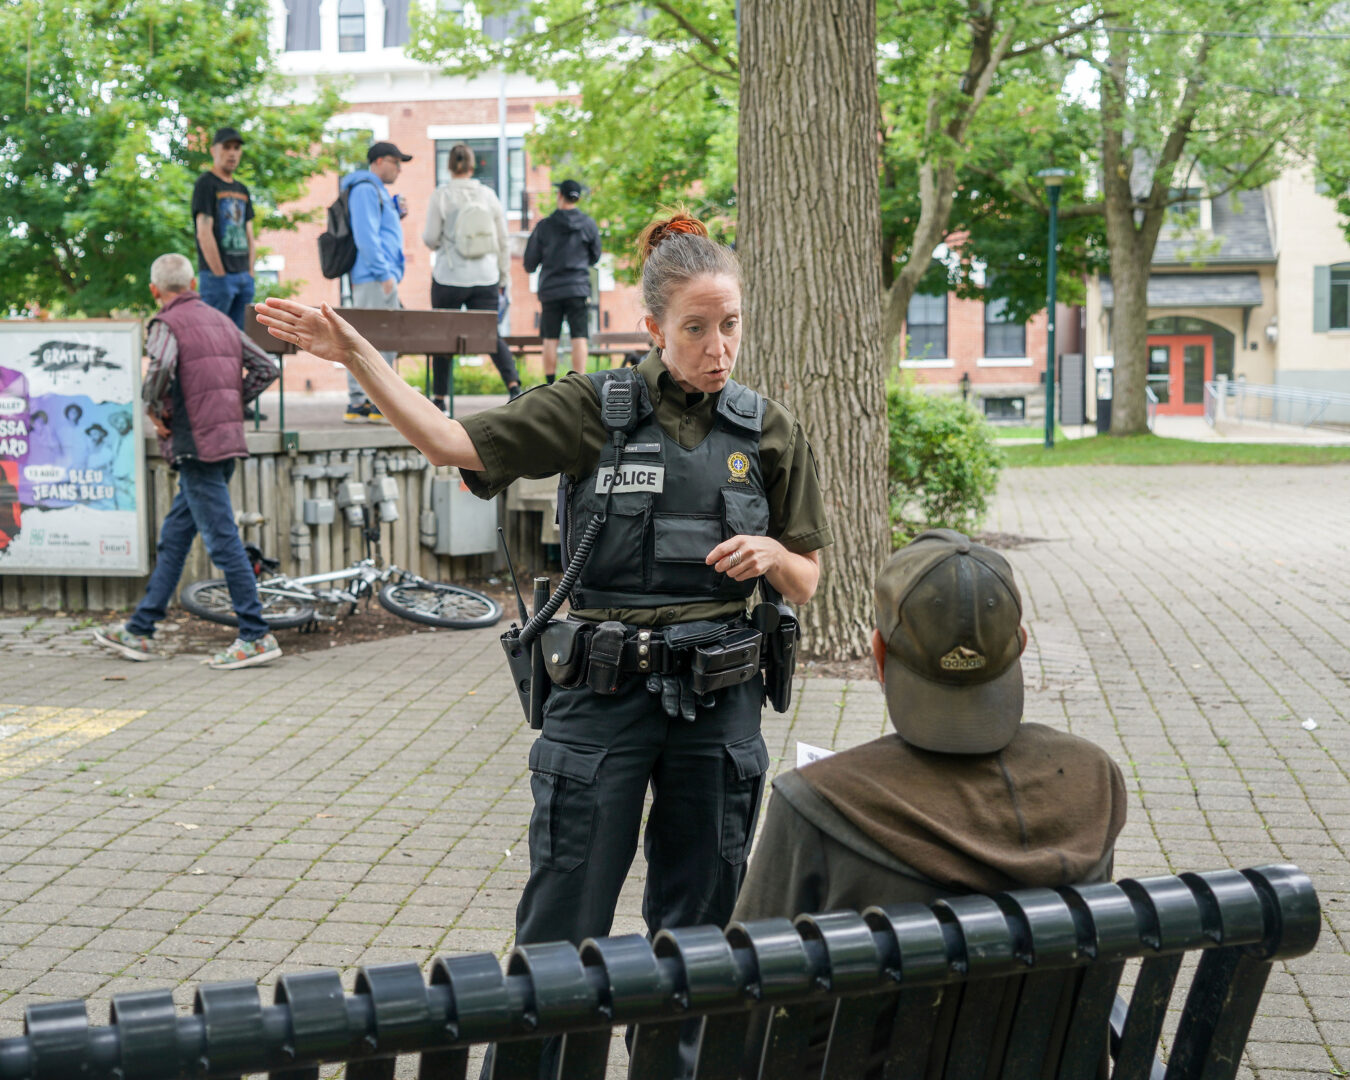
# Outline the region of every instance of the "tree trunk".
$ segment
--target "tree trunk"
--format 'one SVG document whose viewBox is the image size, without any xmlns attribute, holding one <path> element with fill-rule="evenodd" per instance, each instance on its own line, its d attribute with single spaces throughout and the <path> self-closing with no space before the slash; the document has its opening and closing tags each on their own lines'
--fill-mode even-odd
<svg viewBox="0 0 1350 1080">
<path fill-rule="evenodd" d="M 1109 228 L 1111 278 L 1114 295 L 1112 318 L 1112 348 L 1114 359 L 1114 386 L 1110 434 L 1116 436 L 1144 433 L 1147 429 L 1146 377 L 1147 373 L 1147 287 L 1152 251 L 1140 258 L 1137 236 L 1111 237 Z"/>
<path fill-rule="evenodd" d="M 802 612 L 807 653 L 847 658 L 864 655 L 873 623 L 873 580 L 889 553 L 885 363 L 881 330 L 877 137 L 879 112 L 875 65 L 875 0 L 743 0 L 740 10 L 741 78 L 738 247 L 745 273 L 744 381 L 784 404 L 799 419 L 815 451 L 836 545 L 822 553 L 822 580 L 815 598 Z"/>
</svg>

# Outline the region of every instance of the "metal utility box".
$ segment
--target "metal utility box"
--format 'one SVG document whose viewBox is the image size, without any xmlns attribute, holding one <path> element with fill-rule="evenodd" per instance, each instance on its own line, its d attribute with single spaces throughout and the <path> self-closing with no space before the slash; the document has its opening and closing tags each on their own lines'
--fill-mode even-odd
<svg viewBox="0 0 1350 1080">
<path fill-rule="evenodd" d="M 490 553 L 497 549 L 498 499 L 482 500 L 473 495 L 463 486 L 458 475 L 432 477 L 431 504 L 436 523 L 436 537 L 433 551 L 439 555 L 461 556 Z"/>
<path fill-rule="evenodd" d="M 1096 422 L 1098 434 L 1107 434 L 1110 429 L 1112 415 L 1114 360 L 1113 355 L 1102 355 L 1094 358 L 1096 405 Z"/>
<path fill-rule="evenodd" d="M 335 505 L 332 499 L 323 498 L 319 499 L 305 499 L 303 503 L 303 519 L 306 525 L 325 525 L 332 524 L 335 519 Z"/>
</svg>

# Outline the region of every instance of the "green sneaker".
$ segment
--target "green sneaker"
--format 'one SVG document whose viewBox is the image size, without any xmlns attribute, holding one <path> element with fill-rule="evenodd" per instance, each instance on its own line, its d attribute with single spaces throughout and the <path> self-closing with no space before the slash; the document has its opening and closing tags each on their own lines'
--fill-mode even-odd
<svg viewBox="0 0 1350 1080">
<path fill-rule="evenodd" d="M 125 659 L 142 662 L 160 659 L 152 650 L 152 638 L 132 634 L 123 627 L 115 628 L 99 628 L 94 631 L 93 638 L 95 643 L 116 653 Z"/>
<path fill-rule="evenodd" d="M 238 638 L 226 649 L 214 655 L 208 665 L 211 669 L 228 670 L 263 664 L 280 657 L 282 651 L 274 636 L 270 633 L 261 638 L 247 642 Z"/>
</svg>

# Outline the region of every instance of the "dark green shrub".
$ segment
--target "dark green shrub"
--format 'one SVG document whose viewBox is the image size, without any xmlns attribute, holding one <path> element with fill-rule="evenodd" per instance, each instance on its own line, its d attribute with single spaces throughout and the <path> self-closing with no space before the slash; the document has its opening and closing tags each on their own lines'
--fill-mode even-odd
<svg viewBox="0 0 1350 1080">
<path fill-rule="evenodd" d="M 1004 459 L 995 443 L 993 430 L 971 406 L 956 398 L 926 394 L 911 386 L 890 386 L 887 395 L 889 430 L 888 471 L 891 521 L 895 545 L 900 546 L 925 528 L 947 527 L 969 533 L 978 528 L 987 509 L 988 498 L 993 494 Z"/>
</svg>

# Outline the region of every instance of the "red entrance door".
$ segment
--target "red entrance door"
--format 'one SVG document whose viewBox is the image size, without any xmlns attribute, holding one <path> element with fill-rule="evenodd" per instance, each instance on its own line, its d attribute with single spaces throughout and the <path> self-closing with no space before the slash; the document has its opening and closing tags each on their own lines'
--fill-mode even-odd
<svg viewBox="0 0 1350 1080">
<path fill-rule="evenodd" d="M 1213 379 L 1213 338 L 1206 335 L 1181 335 L 1153 336 L 1148 336 L 1148 363 L 1147 384 L 1158 397 L 1158 414 L 1189 415 L 1202 415 L 1204 411 L 1204 383 Z"/>
</svg>

